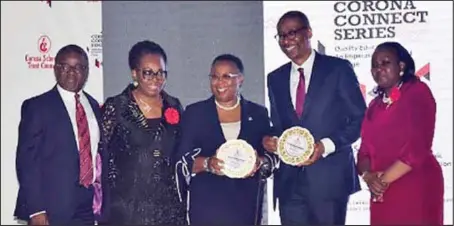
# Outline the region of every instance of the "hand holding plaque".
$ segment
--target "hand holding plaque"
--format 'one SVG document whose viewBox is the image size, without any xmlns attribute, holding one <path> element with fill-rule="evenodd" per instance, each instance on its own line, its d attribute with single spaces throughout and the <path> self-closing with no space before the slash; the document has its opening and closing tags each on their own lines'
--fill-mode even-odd
<svg viewBox="0 0 454 226">
<path fill-rule="evenodd" d="M 224 162 L 223 168 L 222 172 L 227 176 L 231 178 L 243 178 L 249 174 L 254 170 L 257 160 L 256 152 L 250 144 L 243 140 L 230 140 L 221 145 L 217 152 L 216 157 Z"/>
<path fill-rule="evenodd" d="M 288 129 L 283 132 L 278 141 L 277 152 L 281 160 L 285 163 L 293 166 L 297 166 L 302 164 L 311 157 L 314 151 L 314 139 L 311 133 L 307 129 L 300 127 L 296 126 Z"/>
</svg>

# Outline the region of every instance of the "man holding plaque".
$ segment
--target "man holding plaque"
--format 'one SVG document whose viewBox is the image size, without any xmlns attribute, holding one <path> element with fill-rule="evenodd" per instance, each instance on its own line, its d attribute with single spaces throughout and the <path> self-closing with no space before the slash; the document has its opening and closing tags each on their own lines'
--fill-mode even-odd
<svg viewBox="0 0 454 226">
<path fill-rule="evenodd" d="M 217 225 L 221 224 L 240 225 L 257 225 L 260 221 L 261 215 L 263 185 L 260 178 L 261 174 L 256 172 L 263 166 L 276 161 L 271 155 L 267 156 L 262 144 L 262 137 L 270 132 L 270 124 L 266 108 L 243 98 L 239 92 L 244 79 L 242 62 L 238 57 L 228 54 L 223 54 L 213 60 L 209 77 L 212 96 L 205 100 L 189 105 L 186 109 L 182 119 L 181 143 L 179 149 L 179 156 L 181 160 L 176 165 L 179 189 L 182 194 L 181 199 L 187 199 L 185 191 L 189 189 L 189 223 L 197 225 Z M 182 176 L 186 181 L 182 180 Z"/>
<path fill-rule="evenodd" d="M 289 11 L 278 20 L 276 38 L 282 51 L 291 61 L 268 74 L 267 83 L 274 134 L 264 137 L 263 142 L 265 149 L 270 152 L 278 154 L 281 159 L 279 168 L 275 174 L 274 183 L 274 202 L 279 197 L 279 210 L 282 224 L 314 225 L 313 224 L 344 225 L 348 200 L 350 195 L 360 190 L 359 179 L 356 174 L 353 155 L 351 146 L 360 136 L 360 127 L 366 107 L 354 70 L 348 61 L 338 58 L 319 54 L 311 48 L 312 29 L 306 15 L 298 11 Z"/>
</svg>

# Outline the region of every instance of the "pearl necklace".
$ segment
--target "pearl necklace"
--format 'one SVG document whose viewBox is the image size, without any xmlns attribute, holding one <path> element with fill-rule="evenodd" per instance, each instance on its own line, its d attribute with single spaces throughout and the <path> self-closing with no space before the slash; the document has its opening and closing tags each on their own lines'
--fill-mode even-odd
<svg viewBox="0 0 454 226">
<path fill-rule="evenodd" d="M 240 99 L 238 96 L 237 101 L 234 106 L 228 107 L 223 106 L 216 100 L 215 99 L 215 104 L 221 109 L 228 111 L 232 110 L 238 107 L 240 103 Z"/>
</svg>

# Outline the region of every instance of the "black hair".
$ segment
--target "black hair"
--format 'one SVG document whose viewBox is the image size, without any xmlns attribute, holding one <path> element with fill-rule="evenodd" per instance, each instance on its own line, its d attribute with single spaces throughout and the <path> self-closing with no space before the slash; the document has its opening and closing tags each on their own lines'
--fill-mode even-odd
<svg viewBox="0 0 454 226">
<path fill-rule="evenodd" d="M 285 19 L 298 19 L 302 24 L 305 28 L 311 28 L 309 20 L 307 16 L 303 12 L 299 11 L 289 11 L 287 12 L 281 16 L 277 24 L 278 27 Z"/>
<path fill-rule="evenodd" d="M 376 47 L 374 52 L 378 50 L 379 49 L 388 49 L 392 51 L 396 54 L 398 62 L 403 62 L 405 65 L 403 72 L 403 74 L 400 79 L 401 82 L 404 83 L 411 81 L 412 81 L 418 77 L 415 74 L 415 64 L 414 60 L 408 50 L 403 47 L 400 43 L 396 42 L 383 42 Z M 384 91 L 384 90 L 378 87 L 373 91 L 379 95 L 383 95 Z"/>
<path fill-rule="evenodd" d="M 146 40 L 138 42 L 130 49 L 128 59 L 129 66 L 131 70 L 137 69 L 139 65 L 140 60 L 144 55 L 149 54 L 157 54 L 161 55 L 165 63 L 167 64 L 167 56 L 163 48 L 158 44 L 152 41 Z"/>
<path fill-rule="evenodd" d="M 212 66 L 216 65 L 214 64 L 220 61 L 228 61 L 234 63 L 241 73 L 245 72 L 244 71 L 244 67 L 242 62 L 240 58 L 234 55 L 230 54 L 220 54 L 222 55 L 218 55 L 212 62 L 211 66 Z"/>
<path fill-rule="evenodd" d="M 70 53 L 74 53 L 78 54 L 84 58 L 87 62 L 88 64 L 88 56 L 85 50 L 80 47 L 80 46 L 74 44 L 70 44 L 61 48 L 57 53 L 55 58 L 55 62 L 58 63 L 62 60 L 63 56 L 64 56 Z"/>
</svg>

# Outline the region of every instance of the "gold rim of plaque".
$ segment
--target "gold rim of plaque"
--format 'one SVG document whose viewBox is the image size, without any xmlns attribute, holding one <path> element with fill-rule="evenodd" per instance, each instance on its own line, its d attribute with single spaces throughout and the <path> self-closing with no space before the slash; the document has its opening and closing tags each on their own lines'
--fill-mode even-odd
<svg viewBox="0 0 454 226">
<path fill-rule="evenodd" d="M 300 126 L 295 126 L 284 131 L 280 137 L 278 141 L 278 154 L 281 160 L 285 163 L 291 165 L 298 165 L 309 159 L 312 154 L 314 150 L 314 139 L 311 133 L 306 128 L 298 127 Z M 307 150 L 303 154 L 299 156 L 291 156 L 285 149 L 285 145 L 288 139 L 293 136 L 303 136 L 306 143 Z"/>
<path fill-rule="evenodd" d="M 233 178 L 242 178 L 249 174 L 254 168 L 257 158 L 254 148 L 248 143 L 246 141 L 239 139 L 235 139 L 237 140 L 230 140 L 221 145 L 217 154 L 216 153 L 216 157 L 225 161 L 224 157 L 227 155 L 228 151 L 224 153 L 223 152 L 222 150 L 232 150 L 239 149 L 245 151 L 249 156 L 247 157 L 251 159 L 250 164 L 243 164 L 243 166 L 234 170 L 230 170 L 226 168 L 222 170 L 224 174 L 228 177 Z"/>
</svg>

